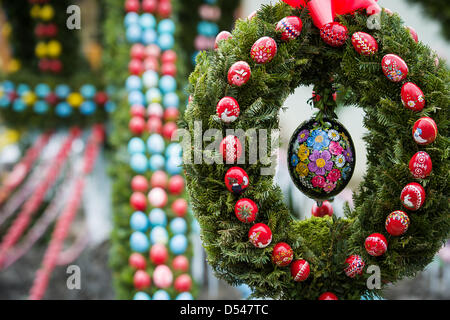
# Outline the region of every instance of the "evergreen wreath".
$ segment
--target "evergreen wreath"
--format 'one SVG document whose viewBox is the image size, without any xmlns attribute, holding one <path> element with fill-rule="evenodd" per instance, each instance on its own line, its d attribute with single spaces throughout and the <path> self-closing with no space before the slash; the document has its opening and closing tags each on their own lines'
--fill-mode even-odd
<svg viewBox="0 0 450 320">
<path fill-rule="evenodd" d="M 399 16 L 381 12 L 381 29 L 368 29 L 366 12 L 338 16 L 336 20 L 347 27 L 349 35 L 361 31 L 368 33 L 378 41 L 379 51 L 371 56 L 359 55 L 348 38 L 343 47 L 333 48 L 321 40 L 319 29 L 315 27 L 307 9 L 295 9 L 283 3 L 261 7 L 255 17 L 238 21 L 230 39 L 220 43 L 218 51 L 200 53 L 197 66 L 190 78 L 189 92 L 192 96 L 180 125 L 194 135 L 194 121 L 202 121 L 203 132 L 212 128 L 221 129 L 224 134 L 227 128 L 247 130 L 251 128 L 272 130 L 279 128 L 279 111 L 288 95 L 301 85 L 314 85 L 314 89 L 322 98 L 314 105 L 319 109 L 316 118 L 333 117 L 337 104 L 331 99 L 333 88 L 330 78 L 339 89 L 338 105 L 359 105 L 365 112 L 364 125 L 370 132 L 366 135 L 368 168 L 363 181 L 354 197 L 355 208 L 345 207 L 346 218 L 326 217 L 299 221 L 292 217 L 284 202 L 280 188 L 273 184 L 273 176 L 260 176 L 261 163 L 254 165 L 237 165 L 249 174 L 249 186 L 242 195 L 237 196 L 228 191 L 224 183 L 224 176 L 231 165 L 221 164 L 184 164 L 192 208 L 200 224 L 203 243 L 208 255 L 208 261 L 218 276 L 233 285 L 246 284 L 250 286 L 255 297 L 269 297 L 277 299 L 316 299 L 325 292 L 332 292 L 340 299 L 359 299 L 363 295 L 373 297 L 381 295 L 381 290 L 368 290 L 366 280 L 371 275 L 365 272 L 351 279 L 344 271 L 348 256 L 359 255 L 367 265 L 377 265 L 381 268 L 382 287 L 405 277 L 413 276 L 429 264 L 449 234 L 450 227 L 449 210 L 449 120 L 448 107 L 450 102 L 449 71 L 442 61 L 437 62 L 435 52 L 421 43 L 416 43 L 405 28 Z M 389 81 L 382 71 L 381 62 L 384 55 L 393 53 L 402 57 L 409 67 L 407 79 L 421 87 L 426 98 L 426 108 L 416 112 L 403 107 L 400 93 L 403 83 Z M 422 208 L 415 212 L 408 213 L 411 223 L 407 233 L 399 237 L 390 236 L 385 229 L 386 216 L 402 207 L 399 195 L 405 185 L 414 181 L 420 183 L 426 191 L 426 201 Z M 249 242 L 248 233 L 251 225 L 240 222 L 234 215 L 235 203 L 243 197 L 252 199 L 259 208 L 255 223 L 266 223 L 274 235 L 271 244 L 264 248 L 256 248 Z M 309 277 L 300 283 L 293 280 L 288 267 L 278 267 L 271 260 L 274 245 L 280 242 L 288 243 L 294 251 L 294 258 L 308 261 L 311 269 Z M 439 132 L 434 143 L 426 146 L 417 145 L 412 137 L 411 130 L 416 120 L 426 116 L 435 119 Z M 275 39 L 278 50 L 272 61 L 266 64 L 255 64 L 250 55 L 252 45 L 263 36 Z M 426 179 L 414 179 L 408 167 L 409 159 L 420 150 L 427 151 L 433 162 L 433 172 Z M 225 95 L 239 100 L 240 116 L 231 124 L 223 123 L 216 115 L 216 105 Z M 288 42 L 283 41 L 281 32 L 276 30 L 277 23 L 286 16 L 299 16 L 304 24 L 299 38 Z M 239 87 L 228 85 L 227 76 L 229 68 L 238 61 L 246 61 L 251 68 L 251 77 L 245 85 Z M 384 255 L 377 257 L 368 254 L 364 247 L 365 238 L 376 232 L 385 235 L 388 241 L 388 249 Z M 245 155 L 250 153 L 247 142 Z M 193 147 L 190 157 L 197 151 Z"/>
</svg>

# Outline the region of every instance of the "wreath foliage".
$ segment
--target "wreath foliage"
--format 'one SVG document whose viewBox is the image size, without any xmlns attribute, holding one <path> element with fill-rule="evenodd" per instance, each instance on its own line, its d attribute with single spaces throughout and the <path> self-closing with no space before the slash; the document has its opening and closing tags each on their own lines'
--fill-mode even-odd
<svg viewBox="0 0 450 320">
<path fill-rule="evenodd" d="M 358 31 L 368 32 L 378 41 L 380 51 L 371 57 L 360 56 L 354 49 L 349 39 L 342 48 L 332 48 L 323 42 L 306 9 L 294 9 L 283 3 L 261 7 L 255 18 L 237 21 L 232 40 L 222 42 L 216 52 L 203 52 L 198 58 L 198 65 L 190 77 L 189 93 L 193 96 L 181 124 L 194 135 L 194 121 L 202 121 L 204 132 L 210 128 L 227 129 L 279 129 L 279 112 L 286 98 L 299 86 L 312 85 L 323 98 L 317 105 L 319 118 L 333 113 L 336 105 L 329 96 L 332 89 L 330 79 L 344 92 L 343 105 L 357 105 L 365 111 L 364 126 L 370 131 L 365 138 L 367 146 L 367 173 L 354 198 L 355 209 L 345 208 L 346 218 L 313 218 L 301 221 L 294 219 L 285 205 L 280 187 L 273 185 L 273 176 L 260 176 L 261 163 L 254 165 L 240 165 L 250 176 L 250 185 L 242 196 L 235 196 L 226 189 L 223 178 L 230 165 L 184 164 L 191 204 L 201 227 L 201 236 L 208 255 L 208 260 L 218 276 L 235 285 L 246 283 L 254 290 L 254 296 L 281 299 L 317 299 L 323 292 L 332 291 L 341 299 L 358 299 L 363 295 L 373 296 L 381 294 L 379 290 L 368 290 L 366 284 L 369 273 L 353 280 L 344 274 L 344 261 L 351 254 L 360 254 L 368 265 L 380 266 L 383 286 L 407 276 L 413 276 L 431 262 L 435 254 L 449 234 L 450 227 L 449 206 L 449 119 L 448 108 L 450 101 L 449 72 L 442 60 L 436 68 L 434 51 L 421 43 L 414 42 L 398 15 L 389 16 L 383 10 L 380 30 L 367 29 L 367 16 L 363 12 L 338 17 L 339 21 L 347 27 L 350 35 Z M 381 67 L 381 58 L 388 53 L 397 54 L 405 60 L 409 68 L 408 80 L 419 85 L 425 94 L 427 105 L 421 112 L 416 113 L 405 108 L 400 97 L 401 83 L 393 83 L 384 76 Z M 401 209 L 400 192 L 405 185 L 414 181 L 421 183 L 425 189 L 427 197 L 425 204 L 419 211 L 410 214 L 411 224 L 407 233 L 400 237 L 391 237 L 385 230 L 385 221 L 390 212 Z M 250 198 L 258 204 L 259 212 L 255 223 L 262 222 L 269 226 L 273 234 L 272 244 L 264 249 L 256 249 L 248 240 L 249 225 L 241 223 L 234 215 L 234 206 L 239 197 Z M 294 259 L 306 259 L 311 265 L 311 274 L 305 282 L 294 282 L 288 269 L 272 265 L 271 256 L 274 245 L 280 241 L 287 242 L 294 250 Z M 421 147 L 414 142 L 411 132 L 414 122 L 422 116 L 433 117 L 440 131 L 437 140 L 429 146 Z M 255 41 L 264 36 L 269 36 L 277 40 L 278 52 L 273 61 L 265 65 L 255 65 L 250 56 L 250 49 Z M 433 162 L 433 173 L 426 179 L 418 181 L 413 179 L 408 168 L 409 159 L 419 150 L 427 151 Z M 232 96 L 238 100 L 241 110 L 241 116 L 231 125 L 224 124 L 214 115 L 217 102 L 224 96 Z M 281 41 L 281 34 L 274 29 L 278 21 L 289 15 L 299 16 L 303 22 L 303 29 L 299 38 L 288 43 Z M 231 65 L 240 60 L 247 61 L 252 69 L 251 81 L 239 88 L 230 86 L 227 81 L 227 72 Z M 389 244 L 387 252 L 379 258 L 368 255 L 364 248 L 364 239 L 375 231 L 386 236 Z M 247 156 L 249 146 L 245 143 Z"/>
</svg>

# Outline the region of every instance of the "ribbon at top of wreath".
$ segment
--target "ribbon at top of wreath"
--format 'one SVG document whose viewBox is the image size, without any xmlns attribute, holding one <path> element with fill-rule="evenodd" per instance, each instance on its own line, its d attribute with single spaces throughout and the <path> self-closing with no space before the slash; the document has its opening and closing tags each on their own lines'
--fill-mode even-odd
<svg viewBox="0 0 450 320">
<path fill-rule="evenodd" d="M 371 15 L 381 13 L 381 7 L 376 2 L 379 0 L 303 0 L 281 0 L 294 8 L 301 8 L 307 6 L 314 23 L 316 27 L 320 29 L 327 24 L 333 22 L 336 14 L 341 15 L 348 14 L 361 9 L 366 9 L 367 14 Z"/>
</svg>

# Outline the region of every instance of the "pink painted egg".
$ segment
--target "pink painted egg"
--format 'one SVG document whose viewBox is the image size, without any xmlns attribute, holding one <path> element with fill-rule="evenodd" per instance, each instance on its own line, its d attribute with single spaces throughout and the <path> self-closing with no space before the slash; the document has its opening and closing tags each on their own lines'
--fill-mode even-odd
<svg viewBox="0 0 450 320">
<path fill-rule="evenodd" d="M 418 86 L 411 82 L 407 82 L 402 86 L 401 93 L 401 100 L 404 106 L 408 109 L 415 111 L 420 111 L 424 108 L 426 103 L 424 95 L 422 91 Z"/>
<path fill-rule="evenodd" d="M 276 28 L 276 31 L 281 31 L 281 39 L 284 41 L 288 41 L 297 39 L 300 35 L 303 26 L 302 22 L 300 18 L 296 16 L 288 16 L 279 21 Z"/>
<path fill-rule="evenodd" d="M 251 56 L 255 63 L 259 64 L 263 64 L 268 63 L 273 60 L 277 52 L 277 45 L 274 39 L 270 37 L 262 37 L 254 43 L 251 49 Z"/>
<path fill-rule="evenodd" d="M 357 32 L 352 35 L 352 43 L 356 51 L 360 54 L 365 56 L 369 56 L 374 54 L 379 51 L 378 50 L 378 44 L 374 37 L 367 33 L 363 32 Z"/>
<path fill-rule="evenodd" d="M 399 82 L 403 80 L 407 77 L 409 71 L 406 63 L 403 59 L 398 56 L 394 54 L 388 54 L 383 57 L 382 62 L 382 66 L 383 72 L 389 80 L 395 82 Z"/>
</svg>

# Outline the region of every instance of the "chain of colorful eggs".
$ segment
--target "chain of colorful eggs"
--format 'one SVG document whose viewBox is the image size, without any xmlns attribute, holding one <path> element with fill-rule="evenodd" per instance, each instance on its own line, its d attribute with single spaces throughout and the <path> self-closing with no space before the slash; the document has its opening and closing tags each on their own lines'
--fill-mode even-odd
<svg viewBox="0 0 450 320">
<path fill-rule="evenodd" d="M 192 62 L 195 66 L 195 60 L 197 56 L 200 51 L 208 50 L 212 49 L 216 47 L 216 37 L 219 32 L 219 26 L 216 24 L 221 17 L 221 8 L 215 4 L 217 4 L 217 0 L 203 0 L 203 4 L 198 7 L 198 13 L 200 20 L 197 25 L 197 35 L 194 41 L 194 47 L 195 51 L 192 56 Z"/>
<path fill-rule="evenodd" d="M 38 41 L 35 47 L 35 56 L 39 59 L 38 66 L 41 72 L 46 72 L 59 73 L 62 71 L 63 65 L 59 57 L 61 56 L 63 48 L 60 42 L 56 38 L 59 32 L 58 27 L 55 22 L 53 22 L 55 15 L 55 11 L 49 0 L 42 0 L 38 1 L 34 0 L 29 0 L 29 2 L 32 6 L 30 12 L 30 16 L 34 19 L 38 21 L 35 26 L 34 33 L 38 40 Z"/>
<path fill-rule="evenodd" d="M 272 257 L 273 263 L 279 267 L 291 266 L 291 275 L 295 281 L 303 281 L 308 278 L 310 271 L 309 263 L 302 259 L 294 260 L 294 252 L 287 243 L 281 242 L 274 246 Z M 278 48 L 277 43 L 273 38 L 265 36 L 257 40 L 249 51 L 253 62 L 257 65 L 270 63 L 276 56 Z M 408 73 L 408 66 L 398 55 L 388 54 L 383 57 L 381 66 L 384 73 L 390 81 L 397 82 L 405 80 Z M 418 119 L 413 128 L 413 137 L 415 142 L 420 145 L 426 145 L 434 142 L 437 136 L 437 127 L 432 118 L 426 117 Z M 407 108 L 416 112 L 421 111 L 425 106 L 425 96 L 419 87 L 411 82 L 407 82 L 402 86 L 401 95 L 401 102 Z M 241 167 L 230 167 L 225 175 L 225 184 L 228 190 L 237 195 L 242 194 L 248 187 L 250 183 L 248 174 Z M 333 22 L 324 26 L 319 33 L 326 44 L 335 47 L 343 46 L 349 37 L 347 28 L 337 22 Z M 402 190 L 401 201 L 406 209 L 415 211 L 421 208 L 425 200 L 425 191 L 419 183 L 410 183 Z M 217 117 L 225 124 L 233 123 L 240 116 L 240 108 L 238 98 L 226 96 L 219 100 L 216 110 Z M 301 18 L 294 16 L 284 17 L 275 27 L 280 34 L 282 41 L 289 41 L 297 39 L 301 35 L 302 23 Z M 357 52 L 364 56 L 370 56 L 378 53 L 378 44 L 374 37 L 364 32 L 355 32 L 351 38 L 352 45 Z M 244 61 L 237 61 L 230 68 L 228 72 L 228 82 L 230 86 L 240 87 L 251 81 L 251 69 L 248 63 Z M 409 164 L 410 171 L 414 178 L 423 179 L 429 176 L 432 168 L 431 159 L 426 152 L 421 151 L 413 156 Z M 394 211 L 387 218 L 385 224 L 386 231 L 393 236 L 403 235 L 408 229 L 410 222 L 408 215 L 402 211 Z M 258 206 L 252 199 L 242 198 L 235 204 L 235 214 L 237 219 L 244 223 L 254 223 L 258 216 Z M 263 223 L 256 223 L 250 229 L 248 235 L 250 243 L 257 248 L 264 248 L 270 245 L 272 240 L 272 233 L 270 227 Z M 221 143 L 220 151 L 227 164 L 235 163 L 242 154 L 242 145 L 237 136 L 226 136 Z M 381 233 L 374 233 L 366 238 L 364 245 L 369 255 L 380 256 L 386 252 L 388 244 L 386 239 Z M 345 274 L 352 278 L 363 273 L 365 263 L 359 255 L 352 255 L 346 259 Z M 317 216 L 332 215 L 332 206 L 327 204 L 317 208 L 313 208 L 313 215 Z M 232 40 L 232 34 L 223 31 L 216 39 L 216 49 L 220 49 L 220 42 Z M 333 293 L 325 292 L 319 299 L 338 299 Z M 408 28 L 412 38 L 417 42 L 417 34 L 412 28 Z M 256 14 L 252 14 L 248 19 L 254 18 Z"/>
<path fill-rule="evenodd" d="M 169 42 L 163 44 L 159 41 L 164 34 L 173 37 L 175 26 L 166 11 L 168 7 L 162 1 L 142 2 L 126 1 L 125 8 L 137 10 L 129 10 L 125 18 L 125 26 L 131 27 L 137 23 L 147 31 L 152 30 L 157 40 L 151 41 L 147 38 L 127 38 L 132 44 L 130 52 L 129 76 L 126 81 L 126 87 L 130 109 L 129 129 L 133 136 L 128 142 L 129 164 L 135 175 L 131 181 L 131 190 L 130 205 L 134 211 L 130 217 L 130 226 L 133 231 L 130 238 L 130 246 L 133 252 L 129 258 L 129 265 L 135 269 L 133 281 L 136 291 L 134 300 L 167 300 L 171 298 L 167 289 L 173 286 L 178 293 L 176 299 L 194 299 L 190 293 L 192 281 L 189 275 L 189 261 L 185 255 L 188 247 L 188 227 L 185 217 L 188 211 L 188 205 L 185 199 L 180 197 L 184 190 L 185 181 L 181 174 L 181 144 L 168 142 L 177 128 L 176 121 L 179 116 L 179 99 L 177 94 L 176 69 L 175 65 L 177 56 Z M 151 298 L 146 291 L 153 283 L 158 289 Z M 149 261 L 154 267 L 152 278 L 147 270 Z M 158 25 L 152 13 L 158 14 L 163 18 Z M 165 15 L 161 15 L 158 9 L 162 4 Z M 138 15 L 140 5 L 145 13 Z M 171 260 L 169 250 L 175 257 Z M 143 255 L 149 253 L 148 259 Z M 129 21 L 137 17 L 135 22 Z M 172 202 L 168 197 L 175 198 Z M 149 136 L 145 141 L 143 136 Z M 145 210 L 150 210 L 147 216 Z M 175 279 L 173 274 L 179 274 Z"/>
<path fill-rule="evenodd" d="M 73 91 L 68 85 L 62 84 L 58 85 L 52 90 L 48 84 L 40 83 L 33 90 L 29 85 L 21 83 L 16 86 L 12 81 L 5 81 L 0 84 L 0 108 L 7 108 L 11 106 L 13 111 L 18 112 L 23 112 L 31 107 L 36 114 L 43 115 L 53 112 L 60 118 L 69 118 L 73 113 L 74 109 L 79 109 L 80 114 L 87 116 L 95 114 L 100 107 L 109 113 L 115 110 L 115 104 L 109 99 L 109 95 L 113 88 L 109 87 L 104 91 L 100 91 L 94 86 L 90 84 L 86 84 L 81 86 L 78 91 Z"/>
</svg>

